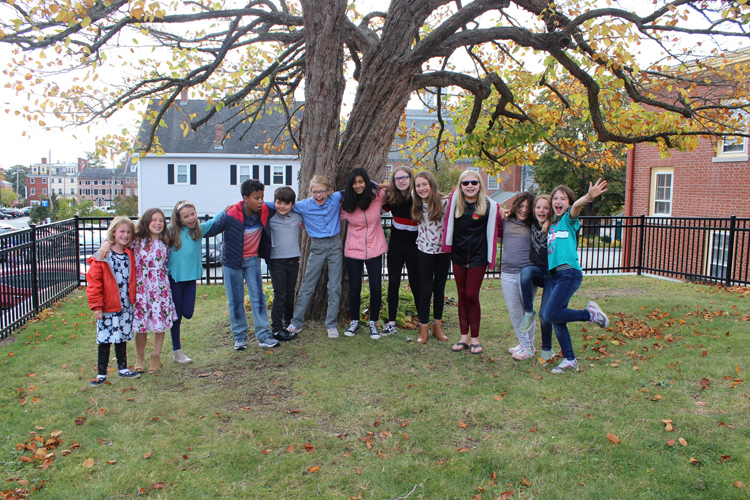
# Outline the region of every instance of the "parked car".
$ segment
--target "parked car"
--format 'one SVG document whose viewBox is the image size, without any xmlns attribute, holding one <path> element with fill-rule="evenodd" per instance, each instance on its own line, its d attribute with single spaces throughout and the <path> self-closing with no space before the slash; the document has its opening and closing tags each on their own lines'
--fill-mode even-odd
<svg viewBox="0 0 750 500">
<path fill-rule="evenodd" d="M 7 213 L 3 210 L 5 209 L 0 209 L 0 219 L 5 220 L 13 218 L 11 217 L 13 216 L 9 213 Z"/>
<path fill-rule="evenodd" d="M 5 209 L 0 209 L 0 212 L 2 212 L 8 215 L 13 218 L 15 218 L 23 216 L 23 214 L 20 210 L 12 208 L 3 208 Z"/>
<path fill-rule="evenodd" d="M 19 210 L 22 212 L 24 216 L 30 216 L 30 214 L 32 207 L 30 206 L 23 207 L 23 208 Z"/>
</svg>

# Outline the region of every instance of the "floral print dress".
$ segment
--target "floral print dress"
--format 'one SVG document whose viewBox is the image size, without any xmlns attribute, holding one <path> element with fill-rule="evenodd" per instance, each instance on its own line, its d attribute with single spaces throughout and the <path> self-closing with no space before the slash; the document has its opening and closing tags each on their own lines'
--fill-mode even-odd
<svg viewBox="0 0 750 500">
<path fill-rule="evenodd" d="M 136 299 L 133 324 L 133 330 L 139 333 L 152 332 L 163 332 L 170 328 L 177 317 L 172 297 L 167 268 L 168 256 L 168 248 L 162 241 L 151 240 L 146 244 L 142 241 L 136 241 L 133 246 L 136 266 Z"/>
<path fill-rule="evenodd" d="M 130 260 L 127 254 L 119 254 L 114 251 L 110 252 L 111 264 L 114 275 L 118 288 L 120 300 L 122 307 L 120 311 L 108 313 L 103 313 L 103 319 L 96 321 L 97 325 L 97 343 L 119 343 L 132 340 L 132 330 L 133 308 L 129 296 L 129 282 L 132 270 L 130 268 Z"/>
</svg>

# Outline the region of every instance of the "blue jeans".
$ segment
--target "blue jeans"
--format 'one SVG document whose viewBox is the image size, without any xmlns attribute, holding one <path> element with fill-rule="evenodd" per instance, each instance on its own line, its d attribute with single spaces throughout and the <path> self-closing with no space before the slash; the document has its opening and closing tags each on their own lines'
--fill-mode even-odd
<svg viewBox="0 0 750 500">
<path fill-rule="evenodd" d="M 542 287 L 543 291 L 542 298 L 539 310 L 540 311 L 539 318 L 541 327 L 542 347 L 543 350 L 552 350 L 552 324 L 546 321 L 541 314 L 547 304 L 552 287 L 552 281 L 547 268 L 539 266 L 527 266 L 522 269 L 520 279 L 524 312 L 532 312 L 534 300 L 534 287 Z"/>
<path fill-rule="evenodd" d="M 243 279 L 246 284 L 251 304 L 255 335 L 259 342 L 272 338 L 268 318 L 266 300 L 263 288 L 259 257 L 243 258 L 241 269 L 234 269 L 224 266 L 223 270 L 229 313 L 231 330 L 235 341 L 246 341 L 248 325 L 244 303 L 244 288 Z"/>
<path fill-rule="evenodd" d="M 590 313 L 586 310 L 575 310 L 566 308 L 571 298 L 581 285 L 582 279 L 582 271 L 572 268 L 558 271 L 553 271 L 550 276 L 552 284 L 550 294 L 542 313 L 543 318 L 554 325 L 554 329 L 564 357 L 569 360 L 576 360 L 569 331 L 566 323 L 577 321 L 590 321 Z"/>
</svg>

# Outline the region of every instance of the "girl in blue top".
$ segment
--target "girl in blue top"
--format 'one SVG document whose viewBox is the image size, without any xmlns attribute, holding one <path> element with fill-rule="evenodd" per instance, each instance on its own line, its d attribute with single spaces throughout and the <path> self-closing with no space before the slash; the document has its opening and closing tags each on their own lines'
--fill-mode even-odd
<svg viewBox="0 0 750 500">
<path fill-rule="evenodd" d="M 184 354 L 181 347 L 180 332 L 181 321 L 183 317 L 189 319 L 193 316 L 196 297 L 196 281 L 202 277 L 201 239 L 203 234 L 211 229 L 223 212 L 218 213 L 211 221 L 199 223 L 195 207 L 191 202 L 184 200 L 178 202 L 174 208 L 169 228 L 172 240 L 167 267 L 169 275 L 169 281 L 178 319 L 173 322 L 171 329 L 171 337 L 175 362 L 183 364 L 191 363 L 192 359 Z"/>
<path fill-rule="evenodd" d="M 606 191 L 607 181 L 600 178 L 595 184 L 591 184 L 586 195 L 575 201 L 573 191 L 566 186 L 558 186 L 552 192 L 552 201 L 553 219 L 548 234 L 548 265 L 552 283 L 549 298 L 541 314 L 544 320 L 553 324 L 564 358 L 558 367 L 551 370 L 555 375 L 567 370 L 578 371 L 578 366 L 567 325 L 570 321 L 588 321 L 606 329 L 609 319 L 595 302 L 589 302 L 586 310 L 575 310 L 567 308 L 571 298 L 582 282 L 582 270 L 578 261 L 577 244 L 577 232 L 580 226 L 579 215 L 582 208 Z"/>
</svg>

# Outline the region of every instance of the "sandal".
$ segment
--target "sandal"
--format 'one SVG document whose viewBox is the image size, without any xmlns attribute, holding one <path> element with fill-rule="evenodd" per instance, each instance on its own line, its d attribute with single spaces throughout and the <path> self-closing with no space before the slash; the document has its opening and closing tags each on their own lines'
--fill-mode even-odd
<svg viewBox="0 0 750 500">
<path fill-rule="evenodd" d="M 473 354 L 478 355 L 483 353 L 483 349 L 481 344 L 471 344 L 470 349 L 471 354 Z"/>
<path fill-rule="evenodd" d="M 464 350 L 468 349 L 471 347 L 466 343 L 462 342 L 458 342 L 452 346 L 452 351 L 455 352 L 460 352 Z M 459 347 L 458 349 L 455 347 Z"/>
</svg>

